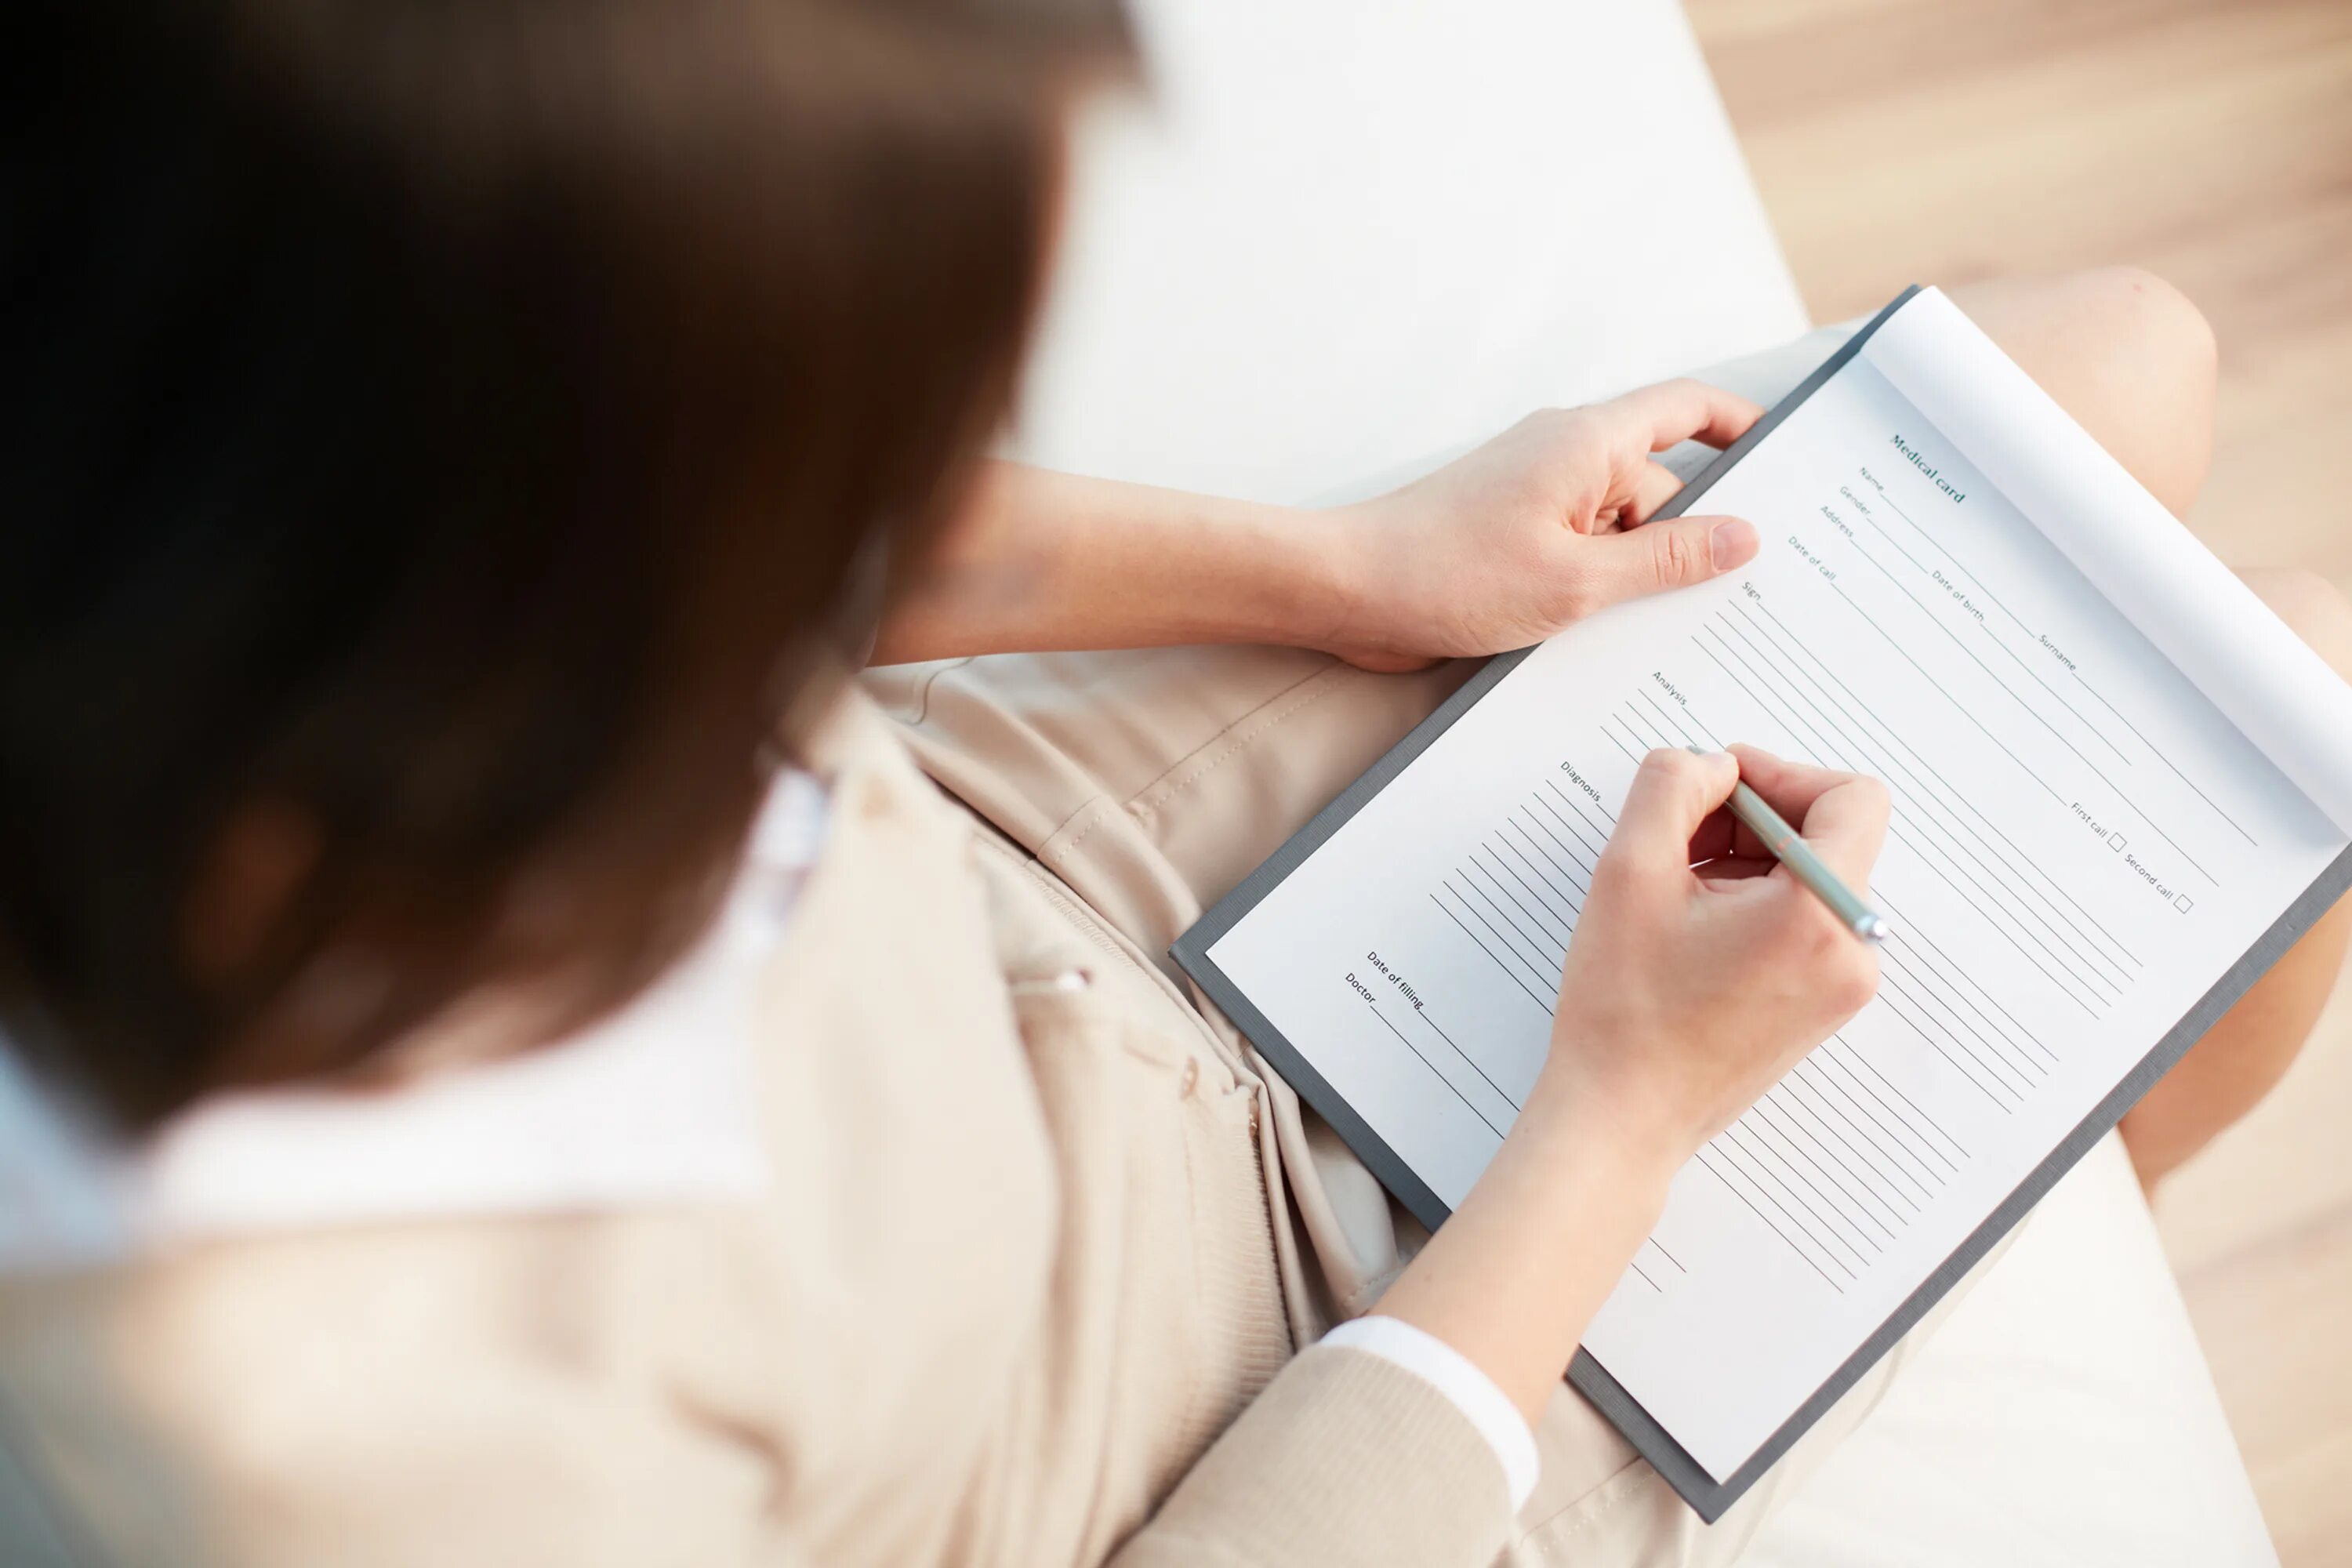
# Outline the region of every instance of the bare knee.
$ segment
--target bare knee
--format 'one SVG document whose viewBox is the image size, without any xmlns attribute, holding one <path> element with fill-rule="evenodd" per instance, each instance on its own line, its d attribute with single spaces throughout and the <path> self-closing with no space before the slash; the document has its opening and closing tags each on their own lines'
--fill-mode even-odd
<svg viewBox="0 0 2352 1568">
<path fill-rule="evenodd" d="M 2347 680 L 2352 680 L 2352 603 L 2332 582 L 2314 572 L 2299 567 L 2240 568 L 2239 575 L 2268 606 Z"/>
<path fill-rule="evenodd" d="M 2081 326 L 2081 351 L 2102 406 L 2117 410 L 2109 432 L 2093 431 L 2176 516 L 2186 512 L 2201 489 L 2210 461 L 2218 356 L 2215 334 L 2200 310 L 2177 288 L 2142 268 L 2121 266 L 2086 271 L 2064 279 L 2064 289 Z"/>
<path fill-rule="evenodd" d="M 2198 308 L 2174 286 L 2142 268 L 2116 266 L 2041 279 L 2003 279 L 1954 291 L 1956 301 L 2175 514 L 2185 513 L 2202 484 L 2210 458 L 2218 352 L 2212 329 Z"/>
<path fill-rule="evenodd" d="M 2213 331 L 2199 308 L 2174 285 L 2146 268 L 2128 265 L 2094 268 L 2071 276 L 2069 281 L 2084 296 L 2086 309 L 2100 320 L 2118 344 L 2138 353 L 2150 372 L 2210 395 L 2217 374 L 2218 348 Z"/>
</svg>

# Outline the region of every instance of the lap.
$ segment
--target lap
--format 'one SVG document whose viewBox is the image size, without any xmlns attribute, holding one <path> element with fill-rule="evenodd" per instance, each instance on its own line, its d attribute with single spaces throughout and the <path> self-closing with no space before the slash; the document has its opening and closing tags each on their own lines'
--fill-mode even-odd
<svg viewBox="0 0 2352 1568">
<path fill-rule="evenodd" d="M 1306 650 L 1238 647 L 987 658 L 870 671 L 868 689 L 898 720 L 928 771 L 1164 966 L 1168 943 L 1466 679 L 1475 666 L 1464 662 L 1409 675 L 1373 675 Z M 1523 1515 L 1522 1553 L 1539 1561 L 1571 1540 L 1581 1561 L 1727 1563 L 1789 1492 L 1875 1406 L 1927 1336 L 2002 1254 L 1998 1249 L 1827 1415 L 1721 1523 L 1705 1530 L 1594 1412 L 1563 1386 L 1538 1428 L 1545 1478 Z M 2055 363 L 2053 393 L 2137 471 L 2164 457 L 2097 402 L 2099 377 L 2062 353 L 2089 305 L 2105 301 L 2115 331 L 2131 332 L 2140 279 L 2128 276 L 2034 291 L 2006 286 L 1959 300 L 2038 376 Z M 1355 1210 L 1313 1240 L 1327 1273 L 1355 1287 L 1332 1290 L 1341 1311 L 1361 1310 L 1419 1235 L 1409 1218 L 1383 1206 L 1375 1184 L 1311 1115 L 1303 1118 L 1283 1154 L 1300 1211 Z M 1696 374 L 1769 405 L 1836 349 L 1850 325 Z M 1687 479 L 1713 454 L 1686 447 L 1662 458 Z M 1442 454 L 1390 476 L 1397 483 L 1444 460 Z"/>
</svg>

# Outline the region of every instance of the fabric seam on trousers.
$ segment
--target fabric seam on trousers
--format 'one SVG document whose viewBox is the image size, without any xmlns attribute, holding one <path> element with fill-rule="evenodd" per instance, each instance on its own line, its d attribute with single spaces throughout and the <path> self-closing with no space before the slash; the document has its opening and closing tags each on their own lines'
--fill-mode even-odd
<svg viewBox="0 0 2352 1568">
<path fill-rule="evenodd" d="M 1080 845 L 1103 821 L 1106 816 L 1121 809 L 1113 797 L 1098 794 L 1090 797 L 1048 836 L 1041 850 L 1042 856 L 1060 862 L 1076 854 Z M 1092 818 L 1065 843 L 1054 842 L 1075 823 L 1091 815 Z"/>
<path fill-rule="evenodd" d="M 1160 807 L 1242 752 L 1268 730 L 1366 672 L 1343 664 L 1310 676 L 1267 699 L 1265 702 L 1237 719 L 1209 743 L 1230 737 L 1230 742 L 1221 751 L 1171 784 L 1170 779 L 1176 770 L 1174 766 L 1133 798 L 1130 805 L 1156 816 Z M 1267 714 L 1265 710 L 1305 687 L 1320 683 L 1319 689 L 1307 693 L 1275 713 Z"/>
<path fill-rule="evenodd" d="M 1552 1560 L 1554 1545 L 1564 1545 L 1588 1533 L 1635 1495 L 1641 1481 L 1637 1476 L 1630 1485 L 1617 1486 L 1632 1471 L 1647 1468 L 1647 1461 L 1636 1455 L 1576 1499 L 1556 1510 L 1519 1536 L 1517 1545 L 1534 1544 L 1547 1560 Z M 1584 1516 L 1574 1520 L 1564 1536 L 1538 1543 L 1536 1538 L 1579 1512 Z M 1614 1495 L 1594 1500 L 1616 1487 Z"/>
<path fill-rule="evenodd" d="M 909 721 L 912 725 L 919 726 L 927 722 L 929 700 L 933 687 L 940 679 L 951 670 L 962 668 L 972 663 L 976 656 L 965 656 L 942 662 L 924 677 L 917 691 L 915 714 Z"/>
</svg>

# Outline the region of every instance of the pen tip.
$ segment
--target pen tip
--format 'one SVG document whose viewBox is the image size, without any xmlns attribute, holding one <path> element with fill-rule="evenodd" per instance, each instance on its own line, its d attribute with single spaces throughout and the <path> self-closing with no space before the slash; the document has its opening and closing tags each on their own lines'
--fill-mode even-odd
<svg viewBox="0 0 2352 1568">
<path fill-rule="evenodd" d="M 1883 943 L 1891 933 L 1891 927 L 1884 918 L 1874 913 L 1867 913 L 1861 917 L 1854 928 L 1856 934 L 1864 940 L 1873 943 Z"/>
</svg>

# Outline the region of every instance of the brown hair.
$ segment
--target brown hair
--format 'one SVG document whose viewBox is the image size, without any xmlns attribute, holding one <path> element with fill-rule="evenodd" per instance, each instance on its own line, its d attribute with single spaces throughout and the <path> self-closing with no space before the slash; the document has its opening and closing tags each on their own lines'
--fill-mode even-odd
<svg viewBox="0 0 2352 1568">
<path fill-rule="evenodd" d="M 0 1015 L 19 1049 L 128 1125 L 147 1124 L 209 1089 L 350 1071 L 471 995 L 530 995 L 549 1035 L 627 998 L 700 931 L 762 790 L 757 756 L 838 628 L 858 564 L 877 547 L 919 551 L 1007 401 L 1049 240 L 1063 106 L 1078 75 L 1124 58 L 1124 24 L 1110 4 L 1057 0 L 32 0 L 6 78 L 0 365 L 20 391 L 0 449 L 15 498 L 0 538 Z"/>
</svg>

